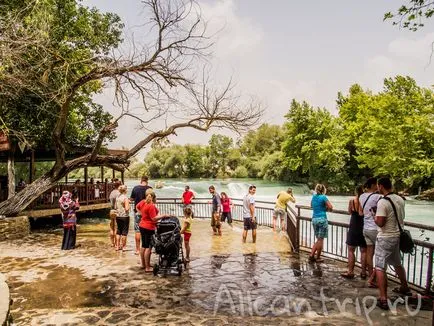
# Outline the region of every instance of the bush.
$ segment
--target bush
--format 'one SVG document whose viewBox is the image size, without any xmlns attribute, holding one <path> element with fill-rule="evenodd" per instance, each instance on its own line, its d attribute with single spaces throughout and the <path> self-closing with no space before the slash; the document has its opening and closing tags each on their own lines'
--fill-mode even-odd
<svg viewBox="0 0 434 326">
<path fill-rule="evenodd" d="M 246 167 L 242 166 L 238 166 L 235 170 L 233 176 L 237 178 L 247 178 L 248 176 L 248 171 Z"/>
</svg>

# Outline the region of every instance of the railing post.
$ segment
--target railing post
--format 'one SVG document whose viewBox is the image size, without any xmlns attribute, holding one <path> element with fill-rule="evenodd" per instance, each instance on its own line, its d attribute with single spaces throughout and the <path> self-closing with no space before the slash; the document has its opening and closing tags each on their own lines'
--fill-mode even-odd
<svg viewBox="0 0 434 326">
<path fill-rule="evenodd" d="M 432 280 L 433 274 L 433 248 L 429 248 L 428 266 L 427 277 L 426 286 L 425 290 L 427 295 L 429 295 L 431 291 Z M 434 322 L 434 305 L 433 307 L 433 324 Z"/>
<path fill-rule="evenodd" d="M 300 207 L 297 207 L 296 225 L 296 247 L 297 251 L 299 251 L 300 245 L 300 219 L 301 211 Z"/>
<path fill-rule="evenodd" d="M 89 202 L 89 192 L 88 185 L 89 187 L 88 182 L 88 170 L 86 165 L 84 168 L 85 190 L 85 201 L 87 206 Z"/>
</svg>

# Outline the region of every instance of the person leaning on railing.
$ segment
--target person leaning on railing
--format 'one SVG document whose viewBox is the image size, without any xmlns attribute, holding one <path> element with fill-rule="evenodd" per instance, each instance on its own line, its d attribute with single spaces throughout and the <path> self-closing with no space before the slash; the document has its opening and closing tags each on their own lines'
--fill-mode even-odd
<svg viewBox="0 0 434 326">
<path fill-rule="evenodd" d="M 286 231 L 286 227 L 285 223 L 287 214 L 286 212 L 288 203 L 290 200 L 293 204 L 294 203 L 296 202 L 295 197 L 294 199 L 292 188 L 288 188 L 287 191 L 282 191 L 278 193 L 274 211 L 273 216 L 273 231 L 275 231 L 276 223 L 277 218 L 280 217 L 280 223 L 282 231 Z"/>
<path fill-rule="evenodd" d="M 315 193 L 312 198 L 311 202 L 311 206 L 313 210 L 312 221 L 312 225 L 314 229 L 314 234 L 317 239 L 315 243 L 312 248 L 311 253 L 309 257 L 309 262 L 321 262 L 324 260 L 321 257 L 323 246 L 323 241 L 328 235 L 328 223 L 326 211 L 332 211 L 333 207 L 332 205 L 326 196 L 326 187 L 321 184 L 317 184 L 315 188 Z"/>
<path fill-rule="evenodd" d="M 366 243 L 365 239 L 363 235 L 363 229 L 364 219 L 363 215 L 359 215 L 359 209 L 360 203 L 359 198 L 363 193 L 363 185 L 358 185 L 355 190 L 355 198 L 350 199 L 348 207 L 348 212 L 351 216 L 348 230 L 346 243 L 348 247 L 348 271 L 345 273 L 341 273 L 341 276 L 348 279 L 353 279 L 355 275 L 354 272 L 355 263 L 356 259 L 355 254 L 356 247 L 360 247 L 361 255 L 361 268 L 362 270 L 360 275 L 361 279 L 366 279 Z"/>
</svg>

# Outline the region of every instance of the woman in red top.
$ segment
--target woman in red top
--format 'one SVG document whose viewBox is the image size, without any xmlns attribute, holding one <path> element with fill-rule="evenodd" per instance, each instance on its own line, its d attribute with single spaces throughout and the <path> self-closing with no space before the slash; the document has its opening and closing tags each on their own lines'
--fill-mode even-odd
<svg viewBox="0 0 434 326">
<path fill-rule="evenodd" d="M 221 221 L 224 222 L 225 222 L 226 217 L 227 218 L 228 225 L 232 227 L 232 219 L 231 208 L 233 208 L 233 204 L 231 200 L 225 192 L 222 192 L 221 195 L 221 201 L 222 207 L 223 213 L 222 211 Z"/>
<path fill-rule="evenodd" d="M 156 228 L 156 222 L 161 219 L 168 217 L 165 215 L 158 215 L 159 212 L 157 207 L 155 206 L 156 200 L 156 196 L 154 192 L 147 192 L 145 199 L 139 202 L 136 207 L 137 211 L 140 211 L 142 217 L 139 224 L 139 228 L 140 230 L 142 247 L 140 249 L 140 255 L 142 266 L 145 270 L 145 272 L 152 272 L 153 270 L 150 263 L 152 246 L 151 245 L 151 240 Z"/>
</svg>

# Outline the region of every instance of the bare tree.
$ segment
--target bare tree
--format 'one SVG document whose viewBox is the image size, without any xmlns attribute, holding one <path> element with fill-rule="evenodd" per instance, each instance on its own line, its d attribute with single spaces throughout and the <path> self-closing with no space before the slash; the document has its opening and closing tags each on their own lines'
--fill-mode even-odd
<svg viewBox="0 0 434 326">
<path fill-rule="evenodd" d="M 10 65 L 9 73 L 0 77 L 0 97 L 18 98 L 24 93 L 30 92 L 40 98 L 43 103 L 49 103 L 58 110 L 54 113 L 55 125 L 52 133 L 56 156 L 55 164 L 51 170 L 28 186 L 18 194 L 0 204 L 0 215 L 12 216 L 17 214 L 40 195 L 70 171 L 86 166 L 112 166 L 118 168 L 124 168 L 128 166 L 130 158 L 153 141 L 160 140 L 175 133 L 180 128 L 191 128 L 206 131 L 213 127 L 227 128 L 240 132 L 245 131 L 257 123 L 262 113 L 260 105 L 252 100 L 243 103 L 242 99 L 234 94 L 233 86 L 230 82 L 220 90 L 212 89 L 202 69 L 202 78 L 197 78 L 195 67 L 202 67 L 197 63 L 210 53 L 212 44 L 205 33 L 206 25 L 201 20 L 200 14 L 194 1 L 184 0 L 144 0 L 144 4 L 151 12 L 151 24 L 147 25 L 151 34 L 155 35 L 154 44 L 140 49 L 135 45 L 128 56 L 119 52 L 96 53 L 86 60 L 89 68 L 84 72 L 74 68 L 83 63 L 65 59 L 52 52 L 48 40 L 41 36 L 40 31 L 24 33 L 7 19 L 0 26 L 0 58 Z M 65 137 L 65 130 L 73 101 L 80 93 L 100 82 L 114 86 L 116 102 L 120 108 L 120 114 L 101 129 L 95 142 L 86 154 L 73 160 L 66 160 L 67 147 Z M 134 117 L 140 124 L 144 137 L 124 156 L 114 156 L 102 154 L 102 147 L 110 133 L 115 132 L 119 121 L 127 117 Z M 131 93 L 141 98 L 142 108 L 140 114 L 129 109 L 129 104 Z M 31 60 L 21 54 L 28 53 L 30 46 L 33 50 Z M 164 121 L 164 127 L 155 129 L 156 121 Z M 47 63 L 46 56 L 56 59 Z M 177 112 L 176 116 L 168 118 L 173 112 Z M 50 78 L 56 81 L 50 83 Z"/>
</svg>

